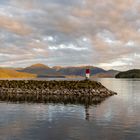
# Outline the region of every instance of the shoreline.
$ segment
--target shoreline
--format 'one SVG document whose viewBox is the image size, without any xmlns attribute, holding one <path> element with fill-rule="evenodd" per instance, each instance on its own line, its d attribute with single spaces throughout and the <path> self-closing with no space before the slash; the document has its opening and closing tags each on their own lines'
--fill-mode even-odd
<svg viewBox="0 0 140 140">
<path fill-rule="evenodd" d="M 0 101 L 13 102 L 20 102 L 39 103 L 55 103 L 74 104 L 81 104 L 88 105 L 101 103 L 103 101 L 107 98 L 111 96 L 118 94 L 110 90 L 105 87 L 100 83 L 95 81 L 84 80 L 78 81 L 48 81 L 28 80 L 0 80 Z"/>
</svg>

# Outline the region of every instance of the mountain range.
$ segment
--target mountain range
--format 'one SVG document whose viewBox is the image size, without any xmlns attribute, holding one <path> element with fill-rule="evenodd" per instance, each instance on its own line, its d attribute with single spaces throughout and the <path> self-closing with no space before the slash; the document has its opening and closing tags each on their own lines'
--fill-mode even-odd
<svg viewBox="0 0 140 140">
<path fill-rule="evenodd" d="M 25 68 L 7 68 L 9 69 L 4 68 L 0 68 L 0 78 L 6 77 L 7 78 L 12 77 L 16 78 L 36 77 L 65 77 L 69 78 L 80 77 L 84 77 L 85 75 L 85 71 L 88 67 L 90 69 L 91 73 L 91 77 L 96 77 L 94 78 L 102 77 L 107 78 L 107 77 L 111 78 L 115 77 L 115 75 L 120 71 L 113 70 L 109 70 L 107 71 L 101 68 L 92 66 L 88 66 L 68 67 L 64 67 L 58 66 L 50 67 L 46 65 L 42 64 L 38 63 L 40 64 L 35 64 Z"/>
<path fill-rule="evenodd" d="M 17 71 L 22 72 L 24 72 L 33 74 L 37 74 L 39 76 L 37 77 L 48 76 L 63 76 L 61 75 L 66 76 L 83 76 L 81 77 L 85 76 L 85 71 L 88 67 L 89 68 L 91 72 L 91 76 L 96 76 L 98 74 L 99 77 L 99 74 L 104 75 L 104 77 L 115 77 L 115 75 L 119 72 L 115 70 L 111 70 L 107 71 L 101 68 L 96 67 L 92 66 L 83 66 L 75 67 L 77 66 L 73 67 L 66 67 L 56 66 L 52 67 L 52 68 L 43 64 L 35 64 L 33 65 L 32 65 L 23 69 Z"/>
</svg>

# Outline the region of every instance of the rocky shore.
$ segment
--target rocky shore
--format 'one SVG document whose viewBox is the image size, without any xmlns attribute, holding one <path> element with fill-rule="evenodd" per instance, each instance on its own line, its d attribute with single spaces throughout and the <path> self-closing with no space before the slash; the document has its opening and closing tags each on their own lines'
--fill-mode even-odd
<svg viewBox="0 0 140 140">
<path fill-rule="evenodd" d="M 87 105 L 96 104 L 100 103 L 108 97 L 116 94 L 115 92 L 111 91 L 104 87 L 101 83 L 93 81 L 86 80 L 80 81 L 47 81 L 27 80 L 0 80 L 0 101 L 17 102 L 25 102 L 44 103 L 62 103 L 67 104 L 71 103 L 72 104 L 82 104 Z"/>
</svg>

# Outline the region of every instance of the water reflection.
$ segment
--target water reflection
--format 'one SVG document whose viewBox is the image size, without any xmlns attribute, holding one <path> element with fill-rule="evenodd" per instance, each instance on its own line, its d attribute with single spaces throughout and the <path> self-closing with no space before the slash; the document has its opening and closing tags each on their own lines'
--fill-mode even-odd
<svg viewBox="0 0 140 140">
<path fill-rule="evenodd" d="M 46 140 L 92 140 L 92 139 L 97 140 L 134 140 L 132 139 L 139 140 L 140 138 L 140 133 L 139 135 L 140 125 L 140 85 L 140 80 L 135 80 L 125 79 L 121 80 L 111 79 L 98 79 L 100 82 L 110 89 L 115 91 L 119 94 L 116 96 L 110 97 L 99 105 L 89 106 L 74 105 L 50 104 L 44 105 L 46 104 L 14 104 L 0 103 L 0 140 Z"/>
<path fill-rule="evenodd" d="M 88 120 L 89 120 L 89 106 L 87 104 L 85 107 L 85 119 Z"/>
</svg>

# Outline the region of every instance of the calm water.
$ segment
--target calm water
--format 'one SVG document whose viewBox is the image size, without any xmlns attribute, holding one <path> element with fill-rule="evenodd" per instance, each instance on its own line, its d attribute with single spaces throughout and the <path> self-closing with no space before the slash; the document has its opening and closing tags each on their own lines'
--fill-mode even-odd
<svg viewBox="0 0 140 140">
<path fill-rule="evenodd" d="M 130 80 L 132 79 L 126 79 L 120 80 L 114 79 L 98 79 L 100 82 L 110 89 L 116 91 L 118 95 L 107 99 L 99 105 L 95 106 L 90 106 L 88 109 L 83 106 L 77 105 L 68 105 L 54 104 L 56 105 L 50 104 L 45 105 L 43 104 L 16 104 L 0 103 L 0 140 L 94 140 L 140 140 L 140 79 Z"/>
</svg>

